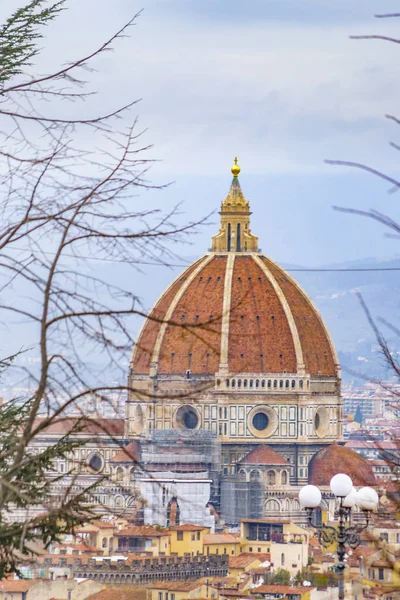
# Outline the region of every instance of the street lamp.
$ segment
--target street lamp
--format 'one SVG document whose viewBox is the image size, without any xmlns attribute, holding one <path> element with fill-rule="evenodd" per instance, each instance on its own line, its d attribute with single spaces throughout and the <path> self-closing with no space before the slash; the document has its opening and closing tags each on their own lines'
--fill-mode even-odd
<svg viewBox="0 0 400 600">
<path fill-rule="evenodd" d="M 345 565 L 344 560 L 347 546 L 352 549 L 357 548 L 360 543 L 360 533 L 368 527 L 371 512 L 377 509 L 379 501 L 378 495 L 375 490 L 369 487 L 364 487 L 356 492 L 351 479 L 348 475 L 340 473 L 331 478 L 330 487 L 338 502 L 336 514 L 338 518 L 338 527 L 324 525 L 313 525 L 312 520 L 313 510 L 319 506 L 322 498 L 321 491 L 315 485 L 306 485 L 299 492 L 299 502 L 307 511 L 308 526 L 315 528 L 318 532 L 319 541 L 325 548 L 336 543 L 336 551 L 338 558 L 337 570 L 339 575 L 339 600 L 344 600 L 344 573 Z M 350 524 L 351 509 L 356 506 L 363 511 L 366 519 L 366 525 L 354 526 Z"/>
</svg>

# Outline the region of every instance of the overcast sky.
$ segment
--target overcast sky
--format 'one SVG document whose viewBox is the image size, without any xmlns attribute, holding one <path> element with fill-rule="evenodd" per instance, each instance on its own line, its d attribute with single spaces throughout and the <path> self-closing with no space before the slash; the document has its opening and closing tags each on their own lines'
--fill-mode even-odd
<svg viewBox="0 0 400 600">
<path fill-rule="evenodd" d="M 400 142 L 400 129 L 383 117 L 387 113 L 400 114 L 399 45 L 376 41 L 350 41 L 350 34 L 384 33 L 397 36 L 400 20 L 374 19 L 374 13 L 398 10 L 398 2 L 391 0 L 152 0 L 68 0 L 66 11 L 47 29 L 39 65 L 43 71 L 94 49 L 134 14 L 143 9 L 128 38 L 115 43 L 115 51 L 101 57 L 95 64 L 97 72 L 88 76 L 99 93 L 95 101 L 96 110 L 105 111 L 133 99 L 142 98 L 128 119 L 139 116 L 139 127 L 147 130 L 142 142 L 155 144 L 148 156 L 161 160 L 154 167 L 151 177 L 155 183 L 175 182 L 165 191 L 145 193 L 137 202 L 167 206 L 180 202 L 189 218 L 197 218 L 218 208 L 230 185 L 230 167 L 236 154 L 242 167 L 241 184 L 253 210 L 253 232 L 259 236 L 262 249 L 278 262 L 314 265 L 368 257 L 389 257 L 399 253 L 399 241 L 386 238 L 381 226 L 332 211 L 332 204 L 368 209 L 373 207 L 400 219 L 399 194 L 388 194 L 388 185 L 368 174 L 324 165 L 326 157 L 362 162 L 394 175 L 398 174 L 398 154 L 388 146 L 390 141 Z M 193 257 L 209 249 L 211 235 L 217 230 L 218 214 L 213 223 L 193 239 L 192 248 L 182 247 L 181 255 Z M 3 0 L 0 6 L 0 18 L 20 6 L 23 0 Z"/>
</svg>

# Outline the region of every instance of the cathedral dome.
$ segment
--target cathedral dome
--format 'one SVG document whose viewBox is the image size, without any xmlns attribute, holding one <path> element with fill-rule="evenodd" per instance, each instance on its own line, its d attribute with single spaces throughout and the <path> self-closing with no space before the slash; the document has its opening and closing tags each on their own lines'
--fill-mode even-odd
<svg viewBox="0 0 400 600">
<path fill-rule="evenodd" d="M 313 485 L 320 486 L 329 486 L 331 478 L 338 473 L 344 473 L 351 477 L 354 487 L 372 486 L 376 485 L 376 480 L 371 467 L 367 460 L 352 450 L 343 446 L 337 444 L 333 444 L 322 449 L 314 455 L 309 464 L 309 475 L 308 482 Z"/>
<path fill-rule="evenodd" d="M 285 270 L 258 250 L 258 238 L 250 232 L 250 207 L 241 190 L 238 178 L 239 168 L 236 161 L 232 172 L 234 176 L 230 190 L 221 207 L 221 230 L 213 239 L 213 250 L 192 264 L 173 282 L 156 303 L 142 329 L 134 349 L 131 362 L 131 373 L 141 375 L 170 375 L 177 374 L 205 375 L 246 373 L 253 374 L 290 374 L 333 377 L 339 376 L 339 364 L 332 341 L 319 313 L 307 295 Z"/>
</svg>

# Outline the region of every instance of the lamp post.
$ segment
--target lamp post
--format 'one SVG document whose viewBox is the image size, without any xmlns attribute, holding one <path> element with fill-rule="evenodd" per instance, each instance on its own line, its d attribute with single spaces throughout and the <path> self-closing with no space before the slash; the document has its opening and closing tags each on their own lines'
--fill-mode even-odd
<svg viewBox="0 0 400 600">
<path fill-rule="evenodd" d="M 375 490 L 369 487 L 364 487 L 356 491 L 350 476 L 343 474 L 337 474 L 330 480 L 330 488 L 337 501 L 336 515 L 338 519 L 337 527 L 325 525 L 313 525 L 312 520 L 313 510 L 319 506 L 322 498 L 320 489 L 313 485 L 306 485 L 299 492 L 299 502 L 307 511 L 308 526 L 315 528 L 318 532 L 319 541 L 324 547 L 328 547 L 336 542 L 336 551 L 338 559 L 337 570 L 339 577 L 339 600 L 344 600 L 345 596 L 344 589 L 344 576 L 346 548 L 355 549 L 360 543 L 360 533 L 368 527 L 371 512 L 377 509 L 379 501 L 378 495 Z M 356 506 L 363 511 L 366 519 L 365 525 L 353 526 L 350 521 L 351 509 Z"/>
</svg>

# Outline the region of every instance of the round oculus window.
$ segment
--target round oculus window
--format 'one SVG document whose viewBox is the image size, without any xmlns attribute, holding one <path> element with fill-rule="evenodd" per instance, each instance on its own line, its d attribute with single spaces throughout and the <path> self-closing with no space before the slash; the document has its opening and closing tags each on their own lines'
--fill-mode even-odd
<svg viewBox="0 0 400 600">
<path fill-rule="evenodd" d="M 98 472 L 103 468 L 103 459 L 98 454 L 92 455 L 89 460 L 89 466 L 92 471 L 97 473 Z"/>
<path fill-rule="evenodd" d="M 262 412 L 259 412 L 254 415 L 252 420 L 252 424 L 255 429 L 259 431 L 263 431 L 267 428 L 269 423 L 269 419 L 267 415 Z"/>
<path fill-rule="evenodd" d="M 188 429 L 194 429 L 197 427 L 198 423 L 198 417 L 196 413 L 192 410 L 188 409 L 190 410 L 185 411 L 183 417 L 183 422 L 184 426 Z"/>
</svg>

